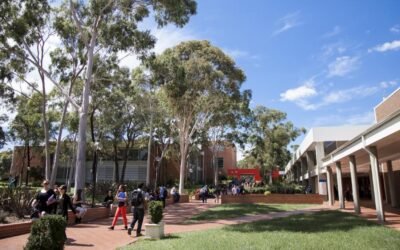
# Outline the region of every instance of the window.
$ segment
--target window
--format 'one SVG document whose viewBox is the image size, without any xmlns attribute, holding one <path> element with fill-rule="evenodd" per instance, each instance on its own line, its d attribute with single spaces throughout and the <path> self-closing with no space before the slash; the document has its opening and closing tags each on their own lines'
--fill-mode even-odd
<svg viewBox="0 0 400 250">
<path fill-rule="evenodd" d="M 217 158 L 217 164 L 218 168 L 223 168 L 224 166 L 224 158 Z"/>
</svg>

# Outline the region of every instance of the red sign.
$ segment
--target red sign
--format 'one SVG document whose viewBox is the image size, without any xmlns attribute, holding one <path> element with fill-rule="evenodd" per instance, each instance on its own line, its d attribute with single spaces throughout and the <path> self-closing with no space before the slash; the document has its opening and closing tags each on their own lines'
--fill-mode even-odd
<svg viewBox="0 0 400 250">
<path fill-rule="evenodd" d="M 261 178 L 259 169 L 228 169 L 228 176 L 232 176 L 238 179 L 246 178 L 247 177 L 252 177 L 255 181 L 259 181 L 263 180 Z"/>
</svg>

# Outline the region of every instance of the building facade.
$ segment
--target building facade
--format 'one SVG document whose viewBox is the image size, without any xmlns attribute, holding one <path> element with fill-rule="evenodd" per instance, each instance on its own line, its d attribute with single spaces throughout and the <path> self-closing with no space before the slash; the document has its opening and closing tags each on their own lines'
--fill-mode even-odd
<svg viewBox="0 0 400 250">
<path fill-rule="evenodd" d="M 328 177 L 328 186 L 329 202 L 332 206 L 337 198 L 338 199 L 340 208 L 345 208 L 345 201 L 350 192 L 351 198 L 354 202 L 354 207 L 356 214 L 361 212 L 360 202 L 367 197 L 374 202 L 378 220 L 385 221 L 385 214 L 384 207 L 388 206 L 400 208 L 400 87 L 374 108 L 376 121 L 375 124 L 332 152 L 323 159 L 323 165 Z M 367 193 L 369 197 L 364 196 Z"/>
<path fill-rule="evenodd" d="M 292 154 L 292 158 L 288 163 L 285 169 L 285 173 L 289 181 L 300 183 L 306 186 L 310 186 L 313 193 L 318 193 L 322 195 L 327 195 L 326 188 L 326 182 L 327 178 L 325 170 L 323 169 L 322 160 L 325 156 L 336 149 L 340 146 L 365 130 L 369 126 L 340 126 L 338 127 L 319 127 L 311 128 L 306 135 L 296 151 Z"/>
<path fill-rule="evenodd" d="M 198 184 L 214 184 L 214 167 L 216 165 L 219 177 L 226 176 L 228 169 L 237 168 L 236 153 L 236 148 L 234 144 L 227 144 L 220 146 L 215 150 L 213 158 L 213 150 L 209 147 L 205 147 L 201 150 L 190 153 L 185 171 L 186 175 L 187 183 Z M 44 161 L 43 147 L 29 147 L 30 161 L 28 161 L 27 155 L 28 147 L 16 146 L 13 153 L 13 159 L 10 172 L 10 176 L 18 178 L 20 184 L 25 183 L 34 171 L 36 176 L 44 176 L 45 160 Z M 126 164 L 125 181 L 142 182 L 146 182 L 147 168 L 147 148 L 135 148 L 130 151 L 128 155 L 128 160 Z M 91 156 L 87 156 L 85 178 L 87 183 L 91 183 L 95 177 L 97 182 L 114 180 L 116 162 L 115 161 L 113 155 L 99 153 L 97 164 L 97 170 L 94 178 L 92 171 L 93 162 Z M 180 163 L 178 156 L 171 156 L 161 162 L 157 183 L 164 184 L 168 184 L 179 183 Z M 60 162 L 58 168 L 56 182 L 61 183 L 74 182 L 74 155 L 71 150 L 71 154 L 65 156 Z M 154 145 L 150 154 L 150 180 L 154 184 L 156 176 L 156 156 L 161 155 L 160 148 Z M 119 174 L 121 174 L 123 160 L 118 160 Z"/>
</svg>

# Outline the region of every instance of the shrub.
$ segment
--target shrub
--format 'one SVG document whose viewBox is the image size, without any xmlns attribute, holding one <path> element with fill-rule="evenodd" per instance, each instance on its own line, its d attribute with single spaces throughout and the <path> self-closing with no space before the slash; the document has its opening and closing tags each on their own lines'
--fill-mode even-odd
<svg viewBox="0 0 400 250">
<path fill-rule="evenodd" d="M 32 223 L 31 233 L 28 239 L 27 245 L 24 248 L 24 250 L 35 250 L 39 249 L 44 250 L 53 250 L 64 249 L 64 244 L 66 240 L 66 236 L 65 231 L 67 224 L 65 220 L 62 216 L 58 215 L 47 215 Z"/>
<path fill-rule="evenodd" d="M 1 210 L 0 211 L 0 224 L 4 224 L 8 223 L 7 218 L 7 216 L 10 214 Z"/>
<path fill-rule="evenodd" d="M 266 196 L 272 193 L 269 191 L 265 191 L 264 194 Z"/>
<path fill-rule="evenodd" d="M 19 218 L 23 218 L 25 215 L 30 214 L 31 208 L 31 203 L 36 193 L 37 192 L 27 187 L 21 187 L 11 188 L 7 187 L 5 188 L 0 188 L 0 205 L 4 211 L 13 212 Z"/>
<path fill-rule="evenodd" d="M 151 222 L 155 224 L 157 224 L 162 220 L 163 216 L 163 205 L 161 201 L 151 201 L 149 205 L 149 213 L 151 217 Z"/>
</svg>

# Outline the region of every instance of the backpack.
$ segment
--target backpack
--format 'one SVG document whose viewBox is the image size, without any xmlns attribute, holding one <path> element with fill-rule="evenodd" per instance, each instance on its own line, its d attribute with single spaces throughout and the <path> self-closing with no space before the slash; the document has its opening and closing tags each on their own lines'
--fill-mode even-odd
<svg viewBox="0 0 400 250">
<path fill-rule="evenodd" d="M 131 198 L 131 205 L 135 207 L 136 207 L 142 204 L 143 202 L 143 196 L 142 192 L 138 190 L 134 190 L 132 193 Z"/>
<path fill-rule="evenodd" d="M 166 199 L 168 195 L 168 192 L 166 188 L 164 187 L 160 187 L 160 198 L 164 199 L 165 198 Z"/>
</svg>

